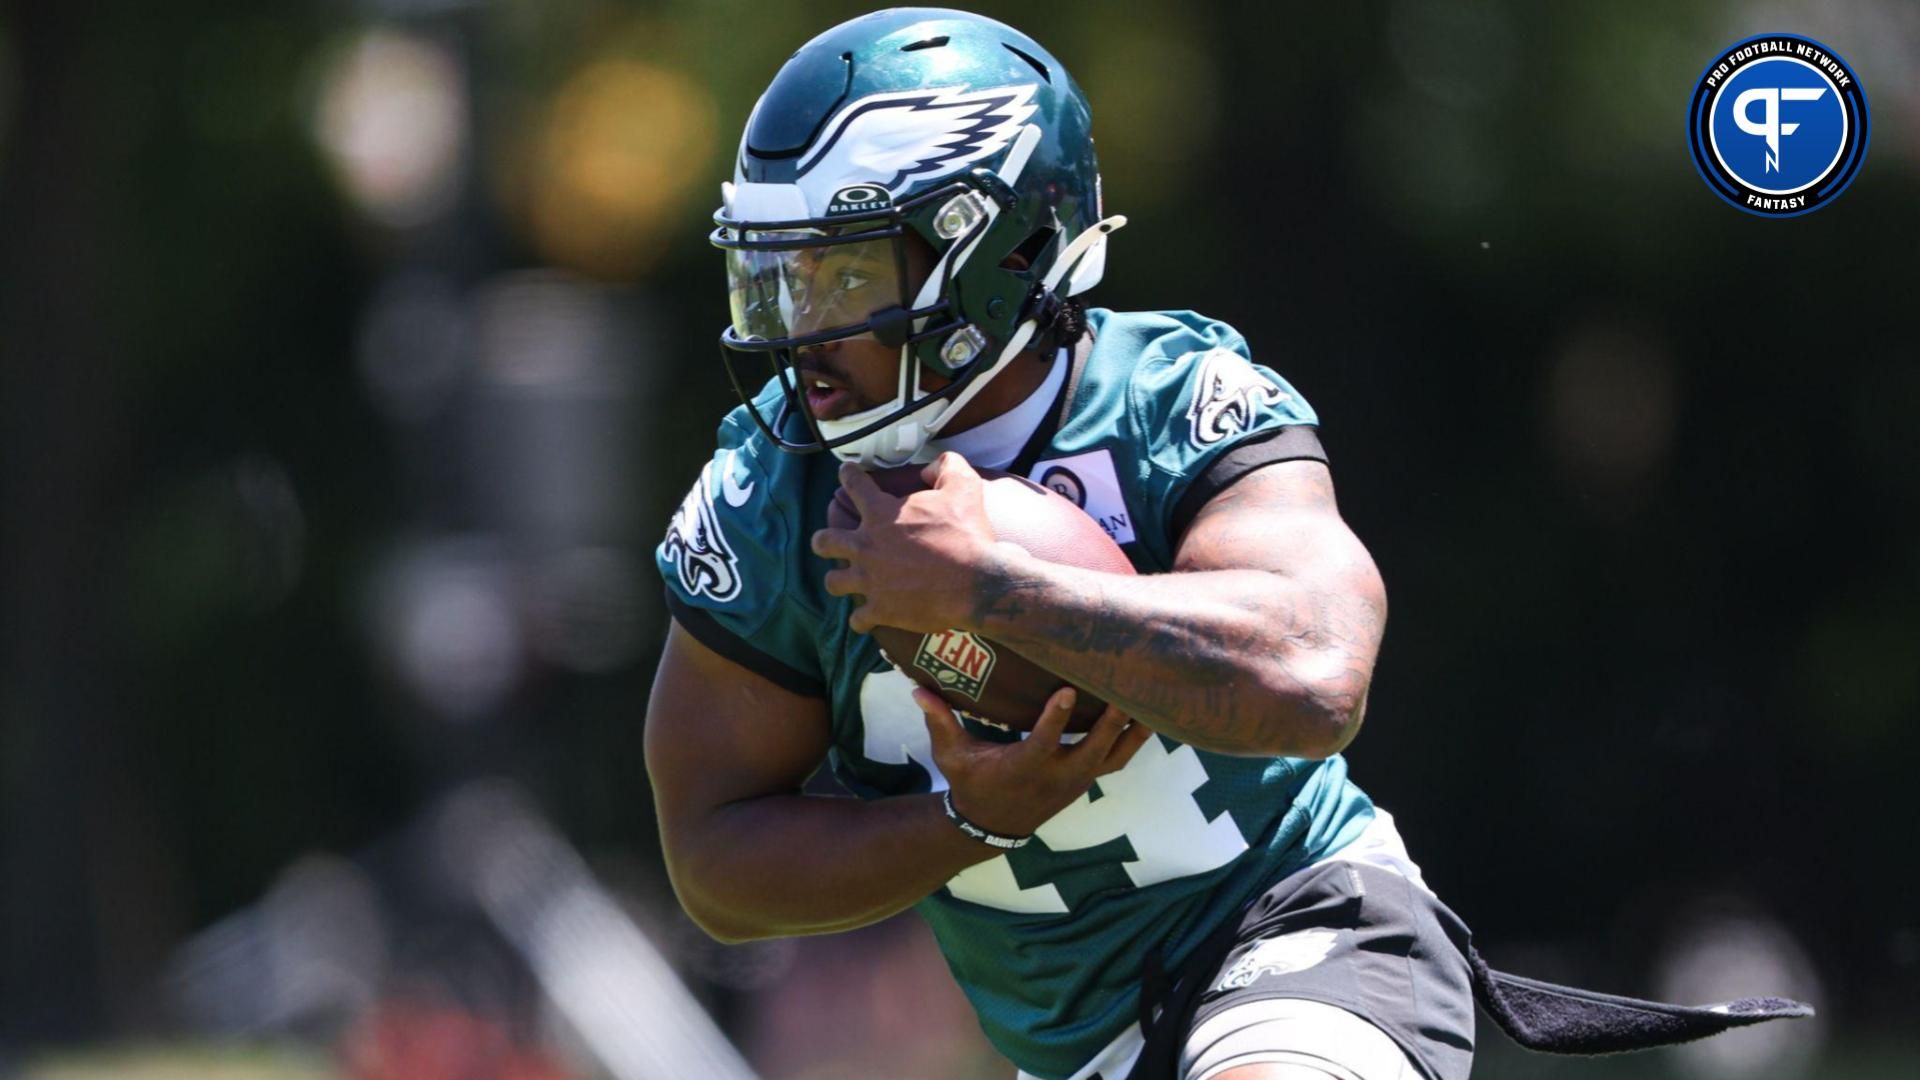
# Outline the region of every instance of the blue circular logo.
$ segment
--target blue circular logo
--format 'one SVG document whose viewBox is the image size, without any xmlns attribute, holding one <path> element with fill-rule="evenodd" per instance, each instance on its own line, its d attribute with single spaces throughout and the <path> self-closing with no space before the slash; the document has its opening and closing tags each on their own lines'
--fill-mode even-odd
<svg viewBox="0 0 1920 1080">
<path fill-rule="evenodd" d="M 1766 34 L 1736 43 L 1710 62 L 1696 86 L 1689 109 L 1689 143 L 1695 165 L 1714 192 L 1739 209 L 1766 217 L 1792 217 L 1823 207 L 1842 192 L 1858 172 L 1867 150 L 1870 122 L 1865 95 L 1852 69 L 1826 46 L 1808 37 L 1790 34 Z"/>
</svg>

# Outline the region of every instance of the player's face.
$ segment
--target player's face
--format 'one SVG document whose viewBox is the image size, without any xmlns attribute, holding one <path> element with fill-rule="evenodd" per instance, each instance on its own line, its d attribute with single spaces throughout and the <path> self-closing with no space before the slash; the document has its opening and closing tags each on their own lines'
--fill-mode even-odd
<svg viewBox="0 0 1920 1080">
<path fill-rule="evenodd" d="M 911 232 L 905 239 L 906 278 L 902 279 L 891 239 L 778 252 L 729 252 L 729 267 L 734 325 L 739 336 L 764 340 L 807 335 L 864 322 L 873 312 L 897 305 L 909 305 L 930 272 L 934 259 L 931 248 Z M 881 344 L 870 332 L 797 350 L 795 364 L 809 410 L 819 419 L 835 419 L 880 406 L 893 399 L 898 388 L 900 348 Z"/>
</svg>

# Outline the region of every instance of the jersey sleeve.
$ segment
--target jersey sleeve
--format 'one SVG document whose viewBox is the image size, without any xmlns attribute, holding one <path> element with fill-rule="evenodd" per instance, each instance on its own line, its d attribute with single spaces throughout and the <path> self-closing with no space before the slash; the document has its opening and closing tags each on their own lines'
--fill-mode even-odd
<svg viewBox="0 0 1920 1080">
<path fill-rule="evenodd" d="M 1318 415 L 1297 391 L 1278 374 L 1247 359 L 1245 342 L 1229 329 L 1209 345 L 1175 355 L 1147 358 L 1133 381 L 1135 422 L 1147 445 L 1147 477 L 1155 519 L 1164 523 L 1169 554 L 1201 508 L 1215 495 L 1257 468 L 1285 460 L 1328 460 L 1317 435 Z"/>
<path fill-rule="evenodd" d="M 672 517 L 654 556 L 665 585 L 667 605 L 676 622 L 704 645 L 794 693 L 825 697 L 826 689 L 815 634 L 790 594 L 798 531 L 793 513 L 780 499 L 779 476 L 770 475 L 765 463 L 728 423 L 721 428 L 721 447 L 702 469 Z"/>
</svg>

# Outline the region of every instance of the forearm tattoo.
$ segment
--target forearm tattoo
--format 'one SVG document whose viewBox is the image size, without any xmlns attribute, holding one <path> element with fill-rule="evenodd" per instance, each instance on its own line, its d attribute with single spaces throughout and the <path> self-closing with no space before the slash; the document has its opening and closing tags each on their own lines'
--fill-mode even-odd
<svg viewBox="0 0 1920 1080">
<path fill-rule="evenodd" d="M 1319 753 L 1337 749 L 1360 719 L 1386 619 L 1384 600 L 1372 562 L 1332 509 L 1330 485 L 1320 476 L 1265 476 L 1277 469 L 1262 470 L 1216 497 L 1187 533 L 1174 574 L 1128 577 L 1014 558 L 991 567 L 976 604 L 974 622 L 986 635 L 1122 708 L 1162 733 L 1207 749 L 1238 753 Z"/>
</svg>

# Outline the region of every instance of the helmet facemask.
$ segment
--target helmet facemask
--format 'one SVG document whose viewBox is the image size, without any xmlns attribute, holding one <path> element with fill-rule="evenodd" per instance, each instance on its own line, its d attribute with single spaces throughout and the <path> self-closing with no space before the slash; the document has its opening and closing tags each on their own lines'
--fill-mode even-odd
<svg viewBox="0 0 1920 1080">
<path fill-rule="evenodd" d="M 1032 335 L 1015 330 L 1029 304 L 1005 305 L 998 326 L 964 322 L 961 271 L 974 256 L 1001 208 L 985 189 L 998 177 L 979 169 L 898 205 L 824 218 L 756 222 L 729 214 L 735 185 L 726 185 L 729 205 L 716 215 L 712 242 L 726 251 L 732 323 L 721 336 L 723 362 L 757 425 L 783 450 L 803 453 L 827 450 L 870 467 L 912 461 L 946 422 Z M 794 361 L 807 348 L 854 338 L 878 341 L 900 352 L 895 397 L 851 416 L 822 420 L 812 414 Z M 765 357 L 782 389 L 782 405 L 769 417 L 755 401 L 739 366 L 752 353 Z M 907 245 L 930 235 L 937 256 L 929 275 L 912 296 Z M 994 293 L 1030 296 L 1032 274 L 1010 268 L 997 268 L 1008 279 L 992 282 Z M 938 390 L 921 390 L 923 373 L 950 380 Z M 805 439 L 791 431 L 796 420 L 804 426 Z"/>
</svg>

